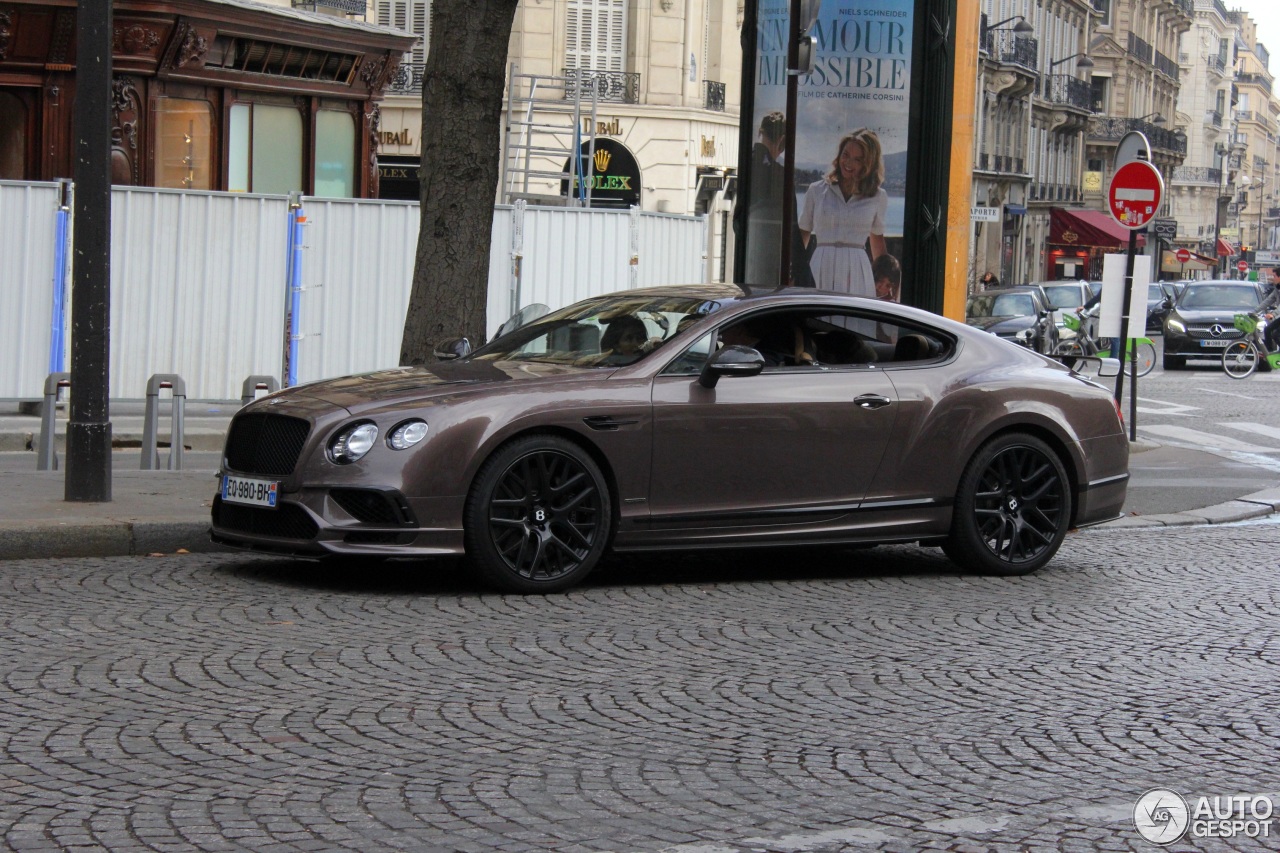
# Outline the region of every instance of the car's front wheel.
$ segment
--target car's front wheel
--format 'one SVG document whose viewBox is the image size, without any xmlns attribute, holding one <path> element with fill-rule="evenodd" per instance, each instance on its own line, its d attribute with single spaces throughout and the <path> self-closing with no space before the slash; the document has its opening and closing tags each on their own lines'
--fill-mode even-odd
<svg viewBox="0 0 1280 853">
<path fill-rule="evenodd" d="M 981 447 L 965 468 L 957 492 L 949 540 L 943 545 L 946 555 L 963 568 L 982 574 L 1017 575 L 1033 572 L 1051 560 L 1065 537 L 1071 514 L 1071 496 L 1067 474 L 1056 453 L 1040 439 L 1026 434 L 1012 433 L 998 436 Z"/>
<path fill-rule="evenodd" d="M 529 436 L 504 445 L 489 458 L 478 472 L 466 506 L 464 519 L 467 554 L 483 581 L 500 591 L 525 594 L 557 592 L 581 581 L 598 563 L 609 541 L 612 515 L 611 499 L 604 475 L 591 456 L 573 442 L 555 436 Z"/>
</svg>

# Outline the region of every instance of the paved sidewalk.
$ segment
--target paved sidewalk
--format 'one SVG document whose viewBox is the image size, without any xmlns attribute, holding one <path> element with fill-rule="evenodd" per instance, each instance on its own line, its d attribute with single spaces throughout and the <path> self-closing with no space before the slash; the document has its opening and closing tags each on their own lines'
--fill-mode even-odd
<svg viewBox="0 0 1280 853">
<path fill-rule="evenodd" d="M 141 403 L 136 414 L 113 402 L 113 435 L 117 448 L 113 462 L 112 501 L 104 503 L 75 503 L 64 500 L 64 470 L 37 471 L 35 451 L 13 447 L 0 455 L 0 560 L 57 557 L 109 557 L 163 552 L 224 550 L 208 541 L 210 506 L 217 487 L 215 470 L 223 436 L 236 404 L 203 404 L 196 415 L 201 433 L 193 446 L 189 427 L 184 471 L 138 470 L 140 452 L 128 430 L 133 419 L 141 423 Z M 1280 512 L 1279 485 L 1214 505 L 1176 513 L 1148 514 L 1132 493 L 1125 517 L 1093 529 L 1181 526 L 1237 522 Z M 20 444 L 18 436 L 40 431 L 38 417 L 0 412 L 0 447 Z M 1137 454 L 1159 445 L 1141 441 L 1133 450 Z M 160 448 L 161 465 L 168 459 L 168 448 Z M 60 463 L 65 466 L 65 455 L 59 447 Z M 167 431 L 168 413 L 160 421 Z M 60 432 L 65 430 L 65 420 L 59 421 Z M 191 406 L 186 420 L 192 424 Z"/>
</svg>

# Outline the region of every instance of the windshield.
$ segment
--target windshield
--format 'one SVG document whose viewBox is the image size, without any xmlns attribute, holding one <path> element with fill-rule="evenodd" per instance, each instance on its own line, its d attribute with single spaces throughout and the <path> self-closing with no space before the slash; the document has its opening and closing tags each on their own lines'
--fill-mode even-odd
<svg viewBox="0 0 1280 853">
<path fill-rule="evenodd" d="M 1006 294 L 979 295 L 970 297 L 967 308 L 967 316 L 972 317 L 1005 317 L 1034 315 L 1036 311 L 1032 298 L 1029 294 L 1021 293 L 1004 293 Z"/>
<path fill-rule="evenodd" d="M 616 367 L 637 363 L 691 324 L 720 309 L 723 302 L 693 297 L 618 294 L 577 303 L 494 340 L 474 353 L 470 359 L 490 361 L 522 361 L 590 367 Z"/>
<path fill-rule="evenodd" d="M 1224 309 L 1231 308 L 1252 309 L 1257 307 L 1259 301 L 1257 294 L 1252 287 L 1223 284 L 1188 285 L 1179 299 L 1179 307 L 1190 309 Z"/>
<path fill-rule="evenodd" d="M 1043 287 L 1049 299 L 1051 306 L 1056 309 L 1068 309 L 1080 307 L 1084 301 L 1081 287 L 1077 285 L 1067 285 L 1047 286 Z"/>
</svg>

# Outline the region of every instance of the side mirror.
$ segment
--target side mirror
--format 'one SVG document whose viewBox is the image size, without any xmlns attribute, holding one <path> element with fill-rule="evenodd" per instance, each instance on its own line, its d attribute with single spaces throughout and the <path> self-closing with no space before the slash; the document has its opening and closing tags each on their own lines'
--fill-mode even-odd
<svg viewBox="0 0 1280 853">
<path fill-rule="evenodd" d="M 460 337 L 446 340 L 439 343 L 434 347 L 433 354 L 439 361 L 449 361 L 468 355 L 473 351 L 468 338 Z"/>
<path fill-rule="evenodd" d="M 1100 364 L 1097 375 L 1100 377 L 1114 377 L 1119 375 L 1122 366 L 1120 360 L 1115 358 L 1099 358 Z"/>
<path fill-rule="evenodd" d="M 705 364 L 699 378 L 699 383 L 706 388 L 714 388 L 721 377 L 745 377 L 758 375 L 764 368 L 764 358 L 758 351 L 750 347 L 735 345 L 731 345 L 723 348 L 714 354 Z"/>
</svg>

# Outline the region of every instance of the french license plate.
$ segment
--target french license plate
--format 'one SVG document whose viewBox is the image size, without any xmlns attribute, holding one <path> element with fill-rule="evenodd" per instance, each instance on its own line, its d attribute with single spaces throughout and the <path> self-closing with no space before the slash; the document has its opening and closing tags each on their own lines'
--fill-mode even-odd
<svg viewBox="0 0 1280 853">
<path fill-rule="evenodd" d="M 228 475 L 223 476 L 221 497 L 226 502 L 260 507 L 275 508 L 277 504 L 278 490 L 278 482 Z"/>
<path fill-rule="evenodd" d="M 1232 342 L 1225 339 L 1204 339 L 1199 342 L 1202 348 L 1224 348 Z"/>
</svg>

